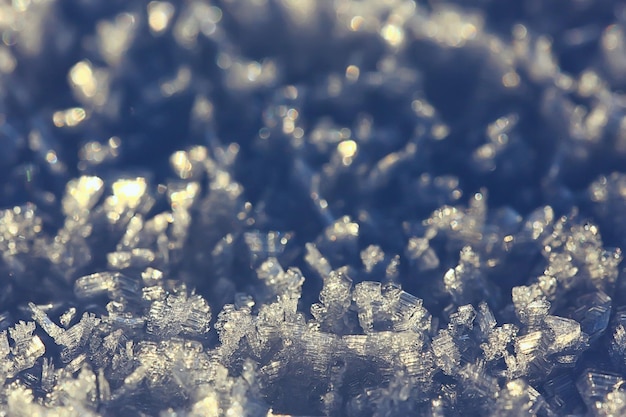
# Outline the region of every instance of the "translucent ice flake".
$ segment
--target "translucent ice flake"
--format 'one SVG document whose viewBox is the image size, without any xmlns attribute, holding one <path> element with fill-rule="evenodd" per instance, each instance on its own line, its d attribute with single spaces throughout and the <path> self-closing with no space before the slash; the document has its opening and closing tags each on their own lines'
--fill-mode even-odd
<svg viewBox="0 0 626 417">
<path fill-rule="evenodd" d="M 192 336 L 201 336 L 208 332 L 211 318 L 211 309 L 205 300 L 198 295 L 192 295 L 188 297 L 185 293 L 179 294 L 170 294 L 164 301 L 158 300 L 153 302 L 147 316 L 147 332 L 159 337 L 165 338 L 181 334 Z"/>
<path fill-rule="evenodd" d="M 28 304 L 31 311 L 32 317 L 57 344 L 59 343 L 59 340 L 64 333 L 63 329 L 55 324 L 47 315 L 46 313 L 33 303 L 32 302 Z"/>
<path fill-rule="evenodd" d="M 100 272 L 78 278 L 74 284 L 74 292 L 78 298 L 91 298 L 103 295 L 107 295 L 112 299 L 121 299 L 138 298 L 140 294 L 140 288 L 138 280 L 130 277 L 118 272 Z"/>
<path fill-rule="evenodd" d="M 404 331 L 411 330 L 415 331 L 428 332 L 431 327 L 431 315 L 423 306 L 422 300 L 392 285 L 386 292 L 391 303 L 392 319 L 394 325 L 394 329 L 398 331 Z"/>
<path fill-rule="evenodd" d="M 438 366 L 442 369 L 445 374 L 450 375 L 455 374 L 460 364 L 461 359 L 459 350 L 450 331 L 443 329 L 445 330 L 440 330 L 439 334 L 433 338 L 432 347 L 436 360 Z"/>
<path fill-rule="evenodd" d="M 499 388 L 498 381 L 486 371 L 484 361 L 480 361 L 475 364 L 467 364 L 458 372 L 463 385 L 463 394 L 468 395 L 477 396 L 483 399 L 493 399 L 497 396 Z"/>
<path fill-rule="evenodd" d="M 550 346 L 550 352 L 560 353 L 567 350 L 581 349 L 586 342 L 587 338 L 581 330 L 580 324 L 574 320 L 549 315 L 545 319 L 545 324 L 553 333 L 554 340 Z"/>
<path fill-rule="evenodd" d="M 508 349 L 512 344 L 519 330 L 514 324 L 505 324 L 500 327 L 497 327 L 488 333 L 488 342 L 480 345 L 481 348 L 484 352 L 484 356 L 487 361 L 491 361 L 499 359 L 507 355 L 508 353 Z"/>
<path fill-rule="evenodd" d="M 321 330 L 339 334 L 349 331 L 349 324 L 345 316 L 352 301 L 352 281 L 348 275 L 343 271 L 332 271 L 328 276 L 324 278 L 324 284 L 319 296 L 320 303 L 316 303 L 311 306 L 311 313 L 318 323 L 320 323 Z"/>
<path fill-rule="evenodd" d="M 276 258 L 270 258 L 261 265 L 257 270 L 257 274 L 258 278 L 266 282 L 268 286 L 273 286 L 279 282 L 284 274 L 284 270 Z"/>
<path fill-rule="evenodd" d="M 382 308 L 382 304 L 381 287 L 380 283 L 370 282 L 365 282 L 357 285 L 355 289 L 353 297 L 356 304 L 359 309 L 359 321 L 361 326 L 365 332 L 373 331 L 374 326 L 374 314 L 378 314 L 378 310 Z"/>
<path fill-rule="evenodd" d="M 589 223 L 579 224 L 576 219 L 576 211 L 570 216 L 562 216 L 553 226 L 552 233 L 545 236 L 542 242 L 542 252 L 549 262 L 544 272 L 544 276 L 556 278 L 557 287 L 567 290 L 591 285 L 602 291 L 607 291 L 613 287 L 618 275 L 618 266 L 622 259 L 621 249 L 608 250 L 604 248 L 597 226 Z M 553 290 L 547 295 L 551 296 L 555 293 Z"/>
<path fill-rule="evenodd" d="M 558 343 L 571 347 L 575 344 L 578 349 L 585 340 L 581 337 L 571 341 L 568 339 L 572 334 L 566 334 L 567 329 L 559 328 L 559 334 L 556 335 L 549 330 L 536 330 L 517 337 L 514 342 L 515 356 L 509 356 L 505 355 L 505 360 L 508 370 L 507 372 L 509 376 L 514 378 L 529 375 L 533 377 L 537 377 L 544 376 L 550 373 L 555 366 L 555 362 L 549 357 L 551 344 L 555 349 Z M 556 358 L 557 363 L 561 359 L 566 363 L 570 359 L 575 362 L 576 356 L 570 358 Z M 558 353 L 571 353 L 565 350 Z M 574 337 L 578 335 L 574 329 Z"/>
<path fill-rule="evenodd" d="M 516 314 L 521 321 L 523 317 L 525 323 L 536 323 L 541 321 L 542 317 L 546 315 L 550 307 L 550 302 L 546 300 L 544 294 L 538 285 L 532 285 L 526 286 L 513 287 L 512 292 L 512 299 Z M 528 306 L 533 303 L 533 306 L 529 311 Z"/>
<path fill-rule="evenodd" d="M 101 319 L 92 314 L 84 313 L 79 322 L 70 328 L 64 331 L 55 341 L 59 346 L 62 346 L 61 359 L 65 364 L 85 360 L 80 358 L 86 344 L 95 328 L 101 323 Z"/>
<path fill-rule="evenodd" d="M 538 392 L 531 386 L 521 379 L 509 381 L 500 392 L 494 408 L 492 410 L 490 415 L 495 416 L 517 417 L 528 416 L 534 416 L 546 405 L 544 400 Z"/>
<path fill-rule="evenodd" d="M 424 221 L 424 224 L 443 232 L 452 238 L 466 243 L 466 245 L 473 244 L 479 245 L 482 237 L 482 232 L 487 212 L 487 196 L 485 190 L 473 195 L 469 202 L 469 207 L 464 210 L 454 207 L 444 206 L 434 211 L 428 219 Z"/>
<path fill-rule="evenodd" d="M 546 275 L 555 276 L 559 282 L 562 282 L 565 288 L 572 288 L 574 279 L 579 270 L 578 267 L 574 265 L 572 256 L 568 253 L 551 253 L 549 257 L 549 265 L 545 272 Z"/>
<path fill-rule="evenodd" d="M 290 268 L 285 272 L 275 258 L 270 258 L 257 269 L 257 276 L 264 281 L 267 289 L 269 289 L 271 298 L 279 300 L 282 304 L 286 314 L 290 316 L 296 314 L 298 301 L 301 295 L 301 289 L 305 279 L 298 268 Z"/>
<path fill-rule="evenodd" d="M 13 353 L 19 352 L 32 339 L 35 328 L 35 322 L 26 322 L 20 321 L 13 327 L 9 330 L 9 334 L 11 338 L 15 342 L 14 348 L 11 349 Z"/>
<path fill-rule="evenodd" d="M 305 244 L 306 250 L 305 260 L 310 267 L 322 277 L 328 276 L 332 269 L 328 261 L 320 252 L 315 244 L 311 243 Z"/>
<path fill-rule="evenodd" d="M 226 304 L 218 315 L 215 325 L 221 344 L 219 350 L 225 357 L 229 357 L 238 347 L 241 339 L 253 329 L 253 319 L 249 308 L 243 308 L 237 309 L 233 304 Z"/>
<path fill-rule="evenodd" d="M 551 303 L 544 299 L 538 299 L 530 302 L 517 312 L 519 318 L 522 323 L 527 325 L 530 328 L 536 328 L 540 326 L 543 322 L 547 315 L 550 309 Z"/>
<path fill-rule="evenodd" d="M 366 281 L 356 285 L 353 294 L 353 299 L 357 307 L 359 322 L 363 330 L 367 333 L 374 331 L 388 330 L 424 332 L 430 330 L 431 317 L 427 310 L 422 306 L 422 300 L 403 291 L 393 284 L 388 284 L 384 286 L 377 282 Z"/>
<path fill-rule="evenodd" d="M 0 359 L 3 364 L 3 369 L 8 377 L 13 377 L 20 372 L 33 367 L 38 358 L 42 356 L 46 351 L 44 343 L 37 335 L 33 335 L 35 328 L 35 322 L 27 322 L 20 321 L 13 327 L 9 329 L 10 338 L 14 341 L 10 349 L 10 355 L 7 356 L 6 332 L 0 333 L 0 345 L 3 345 L 0 350 L 6 352 L 4 357 Z"/>
<path fill-rule="evenodd" d="M 620 369 L 626 369 L 626 313 L 621 308 L 616 314 L 612 324 L 613 331 L 611 336 L 611 340 L 609 350 L 612 362 Z"/>
<path fill-rule="evenodd" d="M 588 335 L 592 341 L 602 336 L 608 325 L 611 314 L 613 302 L 608 295 L 601 291 L 596 291 L 582 295 L 576 298 L 569 309 L 571 318 L 577 321 L 581 324 L 582 331 Z"/>
<path fill-rule="evenodd" d="M 460 253 L 459 264 L 454 268 L 449 269 L 443 276 L 443 282 L 445 290 L 449 293 L 457 304 L 461 304 L 475 301 L 486 298 L 489 294 L 490 290 L 490 285 L 485 279 L 483 271 L 481 269 L 481 261 L 479 255 L 469 246 L 465 246 Z"/>
<path fill-rule="evenodd" d="M 486 302 L 481 302 L 478 306 L 478 311 L 476 317 L 476 321 L 478 325 L 481 332 L 482 337 L 488 336 L 497 324 L 496 320 L 492 312 Z"/>
<path fill-rule="evenodd" d="M 81 372 L 77 379 L 69 377 L 65 382 L 64 386 L 59 385 L 59 390 L 50 394 L 55 400 L 49 401 L 44 405 L 40 402 L 36 400 L 32 389 L 24 385 L 15 385 L 8 396 L 6 402 L 6 409 L 9 415 L 13 415 L 20 416 L 24 415 L 41 416 L 50 416 L 61 415 L 69 417 L 77 417 L 81 416 L 90 417 L 97 417 L 101 415 L 96 411 L 93 403 L 89 401 L 92 395 L 95 391 L 95 385 L 91 384 L 87 381 L 88 377 L 84 377 Z"/>
<path fill-rule="evenodd" d="M 624 379 L 617 375 L 611 373 L 588 369 L 579 378 L 576 383 L 578 391 L 588 408 L 595 415 L 602 416 L 619 415 L 609 413 L 607 408 L 612 408 L 617 404 L 611 404 L 613 401 L 621 399 L 615 397 L 622 389 L 624 383 Z"/>
</svg>

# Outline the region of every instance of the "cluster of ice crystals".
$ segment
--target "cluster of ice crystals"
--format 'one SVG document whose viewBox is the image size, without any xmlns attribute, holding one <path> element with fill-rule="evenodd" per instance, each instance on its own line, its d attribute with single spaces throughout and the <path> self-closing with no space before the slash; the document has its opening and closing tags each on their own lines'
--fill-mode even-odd
<svg viewBox="0 0 626 417">
<path fill-rule="evenodd" d="M 103 1 L 17 0 L 0 2 L 0 343 L 0 416 L 409 416 L 613 416 L 626 414 L 626 289 L 621 248 L 626 244 L 626 99 L 626 21 L 624 7 L 613 1 L 541 2 L 370 0 L 215 0 L 128 2 Z"/>
<path fill-rule="evenodd" d="M 9 337 L 14 342 L 10 345 L 5 330 L 0 335 L 0 353 L 2 356 L 2 378 L 6 381 L 7 378 L 12 378 L 20 372 L 27 369 L 31 368 L 35 363 L 45 352 L 45 346 L 39 336 L 33 334 L 35 330 L 35 323 L 19 321 L 14 327 L 9 329 Z"/>
<path fill-rule="evenodd" d="M 146 327 L 146 332 L 165 338 L 180 334 L 201 335 L 209 331 L 209 325 L 211 318 L 211 312 L 210 308 L 204 299 L 197 295 L 191 295 L 189 298 L 184 292 L 179 294 L 171 294 L 162 300 L 155 300 L 151 305 L 147 314 Z"/>
</svg>

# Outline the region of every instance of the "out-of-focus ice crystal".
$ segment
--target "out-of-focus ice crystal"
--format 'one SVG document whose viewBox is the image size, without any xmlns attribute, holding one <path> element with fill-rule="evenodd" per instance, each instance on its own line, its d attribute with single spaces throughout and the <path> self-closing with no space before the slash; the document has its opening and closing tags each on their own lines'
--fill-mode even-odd
<svg viewBox="0 0 626 417">
<path fill-rule="evenodd" d="M 74 285 L 74 291 L 77 297 L 82 298 L 91 298 L 106 294 L 113 299 L 122 298 L 132 298 L 137 296 L 139 291 L 139 281 L 118 272 L 102 272 L 88 275 L 77 279 Z"/>
</svg>

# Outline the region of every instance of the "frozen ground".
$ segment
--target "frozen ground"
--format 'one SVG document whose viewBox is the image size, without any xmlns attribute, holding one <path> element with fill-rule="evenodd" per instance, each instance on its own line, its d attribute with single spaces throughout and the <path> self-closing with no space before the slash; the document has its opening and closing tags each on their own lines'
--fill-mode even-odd
<svg viewBox="0 0 626 417">
<path fill-rule="evenodd" d="M 0 0 L 0 416 L 279 416 L 626 416 L 626 276 L 621 249 L 626 242 L 626 6 L 607 0 L 461 0 L 457 2 L 396 0 L 238 0 L 190 1 L 66 0 Z"/>
</svg>

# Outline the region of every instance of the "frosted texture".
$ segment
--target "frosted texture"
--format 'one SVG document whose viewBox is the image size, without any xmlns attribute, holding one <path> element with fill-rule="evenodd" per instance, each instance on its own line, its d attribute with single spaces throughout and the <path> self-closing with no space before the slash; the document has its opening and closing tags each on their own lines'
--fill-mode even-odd
<svg viewBox="0 0 626 417">
<path fill-rule="evenodd" d="M 493 417 L 626 416 L 626 283 L 622 249 L 626 233 L 626 7 L 613 0 L 191 0 L 187 1 L 53 0 L 0 0 L 0 416 L 186 417 L 361 416 Z"/>
</svg>

